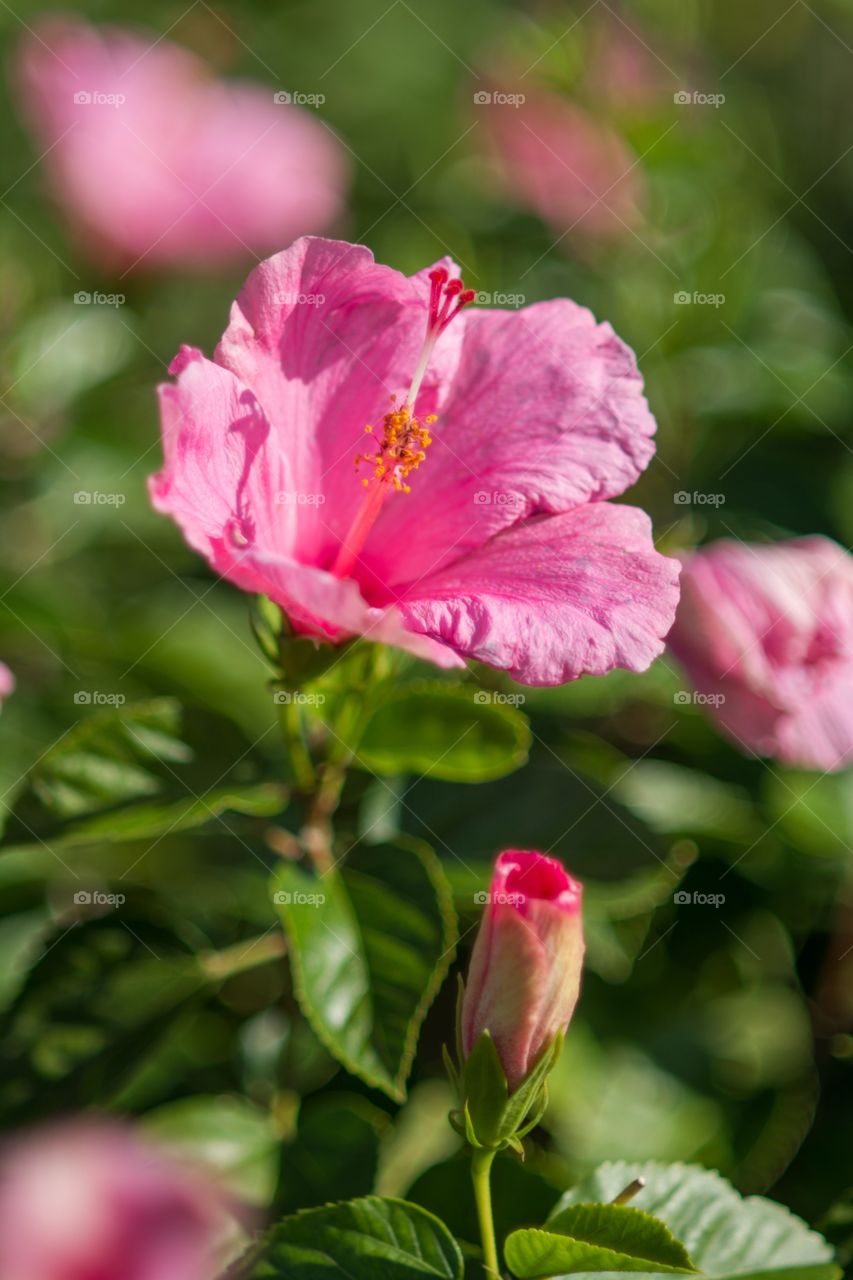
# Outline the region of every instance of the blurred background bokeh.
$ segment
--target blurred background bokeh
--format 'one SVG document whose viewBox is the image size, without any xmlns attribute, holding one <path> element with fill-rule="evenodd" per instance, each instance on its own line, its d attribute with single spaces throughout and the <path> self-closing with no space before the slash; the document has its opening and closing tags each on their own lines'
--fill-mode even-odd
<svg viewBox="0 0 853 1280">
<path fill-rule="evenodd" d="M 10 1033 L 0 1093 L 5 1127 L 96 1100 L 147 1116 L 152 1128 L 194 1141 L 212 1115 L 255 1153 L 244 1182 L 258 1204 L 271 1196 L 271 1132 L 289 1139 L 289 1169 L 276 1194 L 284 1208 L 307 1202 L 325 1159 L 338 1170 L 340 1195 L 366 1189 L 378 1164 L 381 1190 L 419 1196 L 470 1237 L 452 1167 L 428 1171 L 455 1151 L 439 1051 L 453 1017 L 450 981 L 427 1019 L 408 1103 L 402 1109 L 334 1067 L 298 1012 L 285 964 L 274 956 L 208 993 L 181 981 L 183 957 L 233 948 L 274 928 L 267 888 L 279 747 L 267 671 L 247 625 L 247 599 L 212 575 L 147 503 L 145 479 L 160 461 L 154 390 L 181 341 L 213 350 L 238 287 L 257 257 L 246 244 L 223 261 L 118 266 L 96 236 L 81 237 L 54 184 L 20 86 L 20 50 L 44 17 L 36 4 L 0 3 L 4 45 L 0 325 L 2 329 L 0 655 L 18 679 L 0 719 L 0 776 L 11 816 L 0 871 L 0 992 Z M 608 321 L 636 350 L 659 425 L 657 457 L 628 500 L 651 511 L 660 547 L 671 552 L 725 534 L 755 540 L 822 531 L 847 546 L 853 539 L 853 138 L 847 106 L 853 66 L 853 4 L 843 0 L 527 2 L 504 0 L 277 0 L 93 0 L 62 11 L 192 49 L 218 76 L 309 99 L 301 108 L 338 144 L 352 187 L 324 227 L 409 273 L 450 252 L 470 285 L 502 306 L 568 294 Z M 668 657 L 642 677 L 620 673 L 549 691 L 522 691 L 535 738 L 528 764 L 508 779 L 479 786 L 354 775 L 344 796 L 343 832 L 374 823 L 426 837 L 447 865 L 466 932 L 477 919 L 473 896 L 496 849 L 510 845 L 553 850 L 588 884 L 588 980 L 545 1118 L 524 1169 L 507 1168 L 505 1193 L 521 1220 L 570 1178 L 611 1156 L 712 1163 L 746 1191 L 769 1191 L 815 1221 L 853 1180 L 853 793 L 849 776 L 800 773 L 746 758 L 720 738 Z M 103 706 L 172 697 L 188 708 L 179 732 L 167 703 L 144 728 L 159 747 L 156 768 L 134 760 L 121 776 L 128 798 L 208 796 L 209 822 L 127 831 L 108 843 L 78 821 L 99 810 L 98 780 L 82 779 L 86 722 Z M 75 911 L 75 892 L 122 893 L 122 914 Z M 174 986 L 146 986 L 146 967 L 165 956 L 175 965 Z M 47 946 L 50 983 L 25 985 L 28 968 Z M 222 1094 L 234 1095 L 227 1111 L 204 1112 Z"/>
</svg>

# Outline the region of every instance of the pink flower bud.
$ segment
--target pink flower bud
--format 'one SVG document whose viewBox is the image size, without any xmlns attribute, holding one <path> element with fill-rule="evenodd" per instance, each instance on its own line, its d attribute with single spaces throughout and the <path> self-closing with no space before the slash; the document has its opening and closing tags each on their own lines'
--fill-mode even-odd
<svg viewBox="0 0 853 1280">
<path fill-rule="evenodd" d="M 508 850 L 498 857 L 481 926 L 474 946 L 462 1008 L 462 1047 L 466 1058 L 484 1030 L 490 1032 L 512 1092 L 524 1078 L 543 1049 L 569 1024 L 578 997 L 584 948 L 581 914 L 582 888 L 558 861 L 533 851 Z"/>
<path fill-rule="evenodd" d="M 130 1130 L 115 1122 L 73 1120 L 6 1143 L 0 1152 L 0 1275 L 3 1280 L 177 1280 L 207 1280 L 217 1272 L 216 1241 L 223 1226 L 225 1202 L 202 1175 L 165 1158 L 136 1139 Z"/>
</svg>

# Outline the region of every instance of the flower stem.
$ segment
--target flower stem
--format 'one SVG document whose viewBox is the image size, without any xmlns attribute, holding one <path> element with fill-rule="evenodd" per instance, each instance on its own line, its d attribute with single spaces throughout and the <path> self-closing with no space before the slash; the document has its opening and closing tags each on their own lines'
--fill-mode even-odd
<svg viewBox="0 0 853 1280">
<path fill-rule="evenodd" d="M 313 765 L 304 741 L 301 708 L 295 700 L 280 705 L 280 721 L 283 740 L 287 758 L 291 782 L 300 791 L 311 792 L 315 784 L 315 777 Z"/>
<path fill-rule="evenodd" d="M 472 1156 L 471 1172 L 480 1230 L 485 1270 L 493 1277 L 498 1278 L 500 1276 L 492 1210 L 490 1179 L 491 1168 L 496 1151 L 480 1148 L 473 1151 Z"/>
</svg>

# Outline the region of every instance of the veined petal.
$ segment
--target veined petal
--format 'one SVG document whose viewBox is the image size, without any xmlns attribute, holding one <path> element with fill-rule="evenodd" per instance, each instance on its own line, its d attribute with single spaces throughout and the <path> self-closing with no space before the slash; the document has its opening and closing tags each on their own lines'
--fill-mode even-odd
<svg viewBox="0 0 853 1280">
<path fill-rule="evenodd" d="M 677 606 L 679 564 L 654 550 L 649 517 L 637 508 L 599 502 L 558 516 L 527 521 L 491 540 L 486 546 L 423 580 L 404 596 L 400 607 L 408 625 L 447 644 L 467 656 L 504 670 L 525 684 L 557 685 L 585 674 L 602 674 L 619 665 L 635 671 L 645 670 L 662 649 Z"/>
<path fill-rule="evenodd" d="M 306 502 L 299 510 L 298 552 L 315 563 L 330 563 L 364 495 L 353 457 L 366 446 L 365 427 L 380 421 L 394 395 L 404 400 L 424 341 L 429 290 L 425 271 L 411 278 L 376 262 L 367 247 L 307 237 L 256 267 L 233 306 L 229 325 L 216 352 L 216 359 L 256 393 L 293 462 L 293 482 L 298 493 L 325 496 L 324 504 Z M 459 339 L 453 325 L 437 345 L 418 403 L 431 413 L 458 360 Z"/>
<path fill-rule="evenodd" d="M 364 564 L 383 581 L 396 588 L 481 545 L 493 535 L 533 513 L 561 513 L 588 502 L 599 502 L 622 494 L 640 475 L 653 456 L 655 423 L 647 404 L 634 355 L 606 324 L 597 324 L 589 311 L 566 299 L 556 299 L 509 312 L 474 308 L 461 314 L 442 341 L 455 332 L 463 338 L 454 379 L 437 409 L 438 419 L 427 461 L 405 500 L 387 504 L 365 549 Z M 429 534 L 406 539 L 406 530 L 416 526 Z"/>
</svg>

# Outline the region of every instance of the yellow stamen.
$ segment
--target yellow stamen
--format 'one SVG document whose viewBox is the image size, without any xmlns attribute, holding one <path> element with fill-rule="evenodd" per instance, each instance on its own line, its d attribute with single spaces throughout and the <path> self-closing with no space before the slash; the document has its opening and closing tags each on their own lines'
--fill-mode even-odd
<svg viewBox="0 0 853 1280">
<path fill-rule="evenodd" d="M 398 407 L 393 396 L 394 408 L 384 415 L 382 424 L 383 432 L 382 439 L 376 452 L 356 456 L 356 467 L 363 461 L 374 467 L 373 476 L 379 480 L 387 479 L 398 492 L 408 493 L 412 488 L 405 482 L 412 471 L 417 469 L 425 459 L 427 447 L 433 442 L 427 426 L 437 421 L 436 415 L 429 415 L 422 422 L 415 417 L 408 403 Z M 364 429 L 372 432 L 372 425 Z"/>
</svg>

